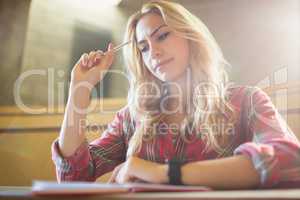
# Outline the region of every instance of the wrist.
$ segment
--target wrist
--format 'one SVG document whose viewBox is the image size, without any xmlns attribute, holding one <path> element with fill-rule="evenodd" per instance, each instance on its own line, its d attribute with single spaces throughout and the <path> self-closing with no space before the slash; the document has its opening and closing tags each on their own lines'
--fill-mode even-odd
<svg viewBox="0 0 300 200">
<path fill-rule="evenodd" d="M 130 171 L 131 175 L 132 175 L 138 178 L 147 182 L 159 184 L 167 184 L 168 182 L 168 178 L 167 174 L 168 170 L 168 164 L 162 164 L 138 158 L 135 158 L 135 165 L 131 164 Z M 133 159 L 131 159 L 131 163 Z"/>
<path fill-rule="evenodd" d="M 70 86 L 69 90 L 70 94 L 80 93 L 91 94 L 92 90 L 95 87 L 92 84 L 87 81 L 82 81 L 78 82 L 78 81 L 71 80 L 70 85 Z"/>
<path fill-rule="evenodd" d="M 91 89 L 90 89 L 86 87 L 71 85 L 70 87 L 69 94 L 69 98 L 68 102 L 71 103 L 72 106 L 74 106 L 79 109 L 87 109 L 90 103 L 90 101 Z"/>
<path fill-rule="evenodd" d="M 159 164 L 158 167 L 157 171 L 158 183 L 162 184 L 166 184 L 169 183 L 168 170 L 168 164 Z"/>
</svg>

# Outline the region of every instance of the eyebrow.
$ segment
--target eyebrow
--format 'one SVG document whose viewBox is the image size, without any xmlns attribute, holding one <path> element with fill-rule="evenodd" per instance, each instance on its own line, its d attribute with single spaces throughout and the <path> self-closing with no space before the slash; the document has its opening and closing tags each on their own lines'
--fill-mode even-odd
<svg viewBox="0 0 300 200">
<path fill-rule="evenodd" d="M 168 26 L 165 24 L 163 24 L 159 26 L 150 34 L 150 38 L 151 37 L 163 27 Z M 142 40 L 138 42 L 138 44 L 146 42 L 144 41 L 146 40 Z"/>
</svg>

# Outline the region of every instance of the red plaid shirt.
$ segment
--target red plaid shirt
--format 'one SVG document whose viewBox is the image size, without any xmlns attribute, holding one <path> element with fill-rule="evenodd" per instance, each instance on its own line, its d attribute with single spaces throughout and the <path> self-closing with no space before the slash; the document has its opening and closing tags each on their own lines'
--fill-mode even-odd
<svg viewBox="0 0 300 200">
<path fill-rule="evenodd" d="M 174 156 L 179 157 L 185 162 L 191 162 L 231 156 L 239 154 L 243 154 L 249 157 L 253 163 L 260 176 L 260 187 L 279 187 L 300 186 L 300 144 L 298 140 L 288 127 L 277 111 L 274 107 L 269 97 L 261 90 L 257 88 L 247 87 L 236 87 L 231 89 L 230 102 L 234 107 L 238 114 L 238 119 L 234 127 L 232 139 L 230 143 L 221 154 L 214 151 L 204 151 L 205 144 L 203 139 L 199 137 L 188 142 L 184 140 L 178 134 L 174 134 L 173 130 L 168 130 L 162 134 L 158 134 L 156 140 L 143 141 L 141 150 L 138 155 L 141 158 L 155 162 L 162 163 Z M 129 113 L 128 107 L 125 107 L 117 112 L 114 119 L 100 137 L 89 144 L 85 140 L 72 156 L 63 158 L 60 154 L 57 139 L 52 146 L 52 158 L 56 166 L 57 177 L 58 181 L 94 181 L 100 176 L 112 170 L 119 164 L 126 160 L 126 154 L 129 140 L 133 131 L 126 117 Z"/>
</svg>

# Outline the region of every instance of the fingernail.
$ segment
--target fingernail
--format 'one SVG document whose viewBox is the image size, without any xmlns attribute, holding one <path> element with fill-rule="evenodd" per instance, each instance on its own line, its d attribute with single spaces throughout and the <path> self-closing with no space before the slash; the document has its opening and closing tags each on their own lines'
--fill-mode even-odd
<svg viewBox="0 0 300 200">
<path fill-rule="evenodd" d="M 113 48 L 113 44 L 110 42 L 108 46 L 108 50 L 111 50 Z"/>
</svg>

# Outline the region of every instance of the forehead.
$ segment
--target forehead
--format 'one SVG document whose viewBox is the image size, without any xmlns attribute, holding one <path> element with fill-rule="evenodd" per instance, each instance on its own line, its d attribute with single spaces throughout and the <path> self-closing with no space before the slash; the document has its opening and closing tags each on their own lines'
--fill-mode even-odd
<svg viewBox="0 0 300 200">
<path fill-rule="evenodd" d="M 153 13 L 149 13 L 145 15 L 138 21 L 136 28 L 136 33 L 137 41 L 139 41 L 145 39 L 145 36 L 150 36 L 150 35 L 155 29 L 156 28 L 165 23 L 161 16 L 159 14 Z"/>
</svg>

